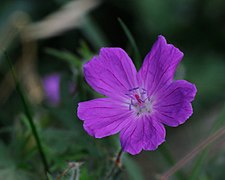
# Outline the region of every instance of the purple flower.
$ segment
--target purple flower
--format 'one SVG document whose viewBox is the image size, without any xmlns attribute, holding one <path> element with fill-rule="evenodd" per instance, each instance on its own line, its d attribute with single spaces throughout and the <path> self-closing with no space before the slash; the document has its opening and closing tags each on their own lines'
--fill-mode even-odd
<svg viewBox="0 0 225 180">
<path fill-rule="evenodd" d="M 79 103 L 78 110 L 78 117 L 85 122 L 83 125 L 88 134 L 96 138 L 100 138 L 112 135 L 120 132 L 120 138 L 122 150 L 134 155 L 139 153 L 143 150 L 155 150 L 159 145 L 165 141 L 166 132 L 163 124 L 174 127 L 183 123 L 191 116 L 193 112 L 191 103 L 193 100 L 197 91 L 195 85 L 183 80 L 173 80 L 174 74 L 177 66 L 183 57 L 183 53 L 178 49 L 172 45 L 167 43 L 163 36 L 159 36 L 152 49 L 145 58 L 143 65 L 138 73 L 135 67 L 128 55 L 121 48 L 102 48 L 98 57 L 94 57 L 84 65 L 84 73 L 86 80 L 93 89 L 107 97 L 101 98 Z"/>
<path fill-rule="evenodd" d="M 61 77 L 60 74 L 56 73 L 52 74 L 51 74 L 43 78 L 43 86 L 46 98 L 46 99 L 50 104 L 54 105 L 58 105 L 60 102 L 60 81 Z"/>
</svg>

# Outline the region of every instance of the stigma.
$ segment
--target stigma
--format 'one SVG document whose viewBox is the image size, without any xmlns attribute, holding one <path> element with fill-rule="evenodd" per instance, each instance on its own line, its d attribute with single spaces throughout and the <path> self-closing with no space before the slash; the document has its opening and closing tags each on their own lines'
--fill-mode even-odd
<svg viewBox="0 0 225 180">
<path fill-rule="evenodd" d="M 131 89 L 130 89 L 126 95 L 129 99 L 128 107 L 130 111 L 134 111 L 138 117 L 139 116 L 144 114 L 148 114 L 151 113 L 152 109 L 152 102 L 150 97 L 148 97 L 147 92 L 144 88 L 136 87 Z"/>
</svg>

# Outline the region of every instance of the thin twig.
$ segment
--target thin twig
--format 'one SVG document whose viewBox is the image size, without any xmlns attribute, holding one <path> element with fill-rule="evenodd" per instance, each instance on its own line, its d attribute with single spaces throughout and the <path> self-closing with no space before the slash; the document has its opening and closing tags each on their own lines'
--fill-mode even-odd
<svg viewBox="0 0 225 180">
<path fill-rule="evenodd" d="M 188 162 L 192 159 L 203 150 L 209 145 L 216 140 L 222 136 L 225 135 L 225 128 L 224 126 L 221 128 L 213 134 L 206 139 L 195 148 L 183 158 L 179 161 L 171 168 L 163 174 L 160 178 L 162 180 L 166 180 L 178 170 L 181 168 Z"/>
<path fill-rule="evenodd" d="M 82 162 L 70 162 L 69 161 L 68 166 L 59 176 L 57 176 L 56 180 L 61 180 L 70 170 L 74 170 L 73 171 L 72 173 L 75 173 L 71 175 L 73 176 L 72 177 L 76 176 L 74 177 L 76 178 L 70 178 L 73 179 L 78 180 L 80 175 L 80 168 L 79 170 L 80 166 L 84 163 Z"/>
<path fill-rule="evenodd" d="M 114 172 L 117 168 L 121 166 L 121 158 L 123 151 L 123 149 L 121 148 L 117 155 L 113 165 L 111 169 L 105 179 L 107 180 L 111 178 L 109 177 L 113 177 L 114 173 Z"/>
</svg>

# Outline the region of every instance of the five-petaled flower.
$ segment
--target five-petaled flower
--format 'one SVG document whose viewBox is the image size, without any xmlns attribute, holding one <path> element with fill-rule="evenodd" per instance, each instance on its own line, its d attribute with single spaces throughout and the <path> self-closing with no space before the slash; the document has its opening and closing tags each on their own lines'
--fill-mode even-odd
<svg viewBox="0 0 225 180">
<path fill-rule="evenodd" d="M 191 116 L 193 112 L 191 103 L 193 100 L 197 91 L 195 85 L 183 80 L 173 80 L 176 68 L 183 57 L 183 53 L 177 48 L 170 44 L 168 44 L 163 36 L 159 36 L 152 48 L 145 58 L 142 66 L 138 72 L 126 52 L 120 48 L 101 48 L 99 56 L 94 57 L 84 65 L 84 76 L 91 87 L 98 92 L 106 96 L 105 98 L 100 98 L 84 102 L 80 102 L 78 108 L 78 117 L 85 122 L 83 125 L 88 134 L 97 138 L 101 138 L 115 134 L 119 132 L 121 145 L 123 150 L 133 155 L 141 152 L 141 150 L 155 150 L 159 145 L 165 141 L 166 132 L 163 124 L 174 127 L 183 123 Z"/>
</svg>

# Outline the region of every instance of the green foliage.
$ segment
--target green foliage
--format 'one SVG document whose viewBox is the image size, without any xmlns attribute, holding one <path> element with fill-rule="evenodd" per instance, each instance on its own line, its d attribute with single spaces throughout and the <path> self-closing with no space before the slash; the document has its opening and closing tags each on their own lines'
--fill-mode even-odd
<svg viewBox="0 0 225 180">
<path fill-rule="evenodd" d="M 46 48 L 46 53 L 48 53 L 50 55 L 54 56 L 67 62 L 71 65 L 79 69 L 82 67 L 82 63 L 79 58 L 73 55 L 72 53 L 68 52 L 64 51 L 66 52 L 56 50 L 49 48 L 47 50 Z"/>
<path fill-rule="evenodd" d="M 16 73 L 13 66 L 11 61 L 7 53 L 5 53 L 5 55 L 7 59 L 11 73 L 12 73 L 13 79 L 16 85 L 16 90 L 17 90 L 22 102 L 23 108 L 24 106 L 24 111 L 26 116 L 33 135 L 36 143 L 37 145 L 38 150 L 40 154 L 40 156 L 42 160 L 45 172 L 46 170 L 47 172 L 49 168 L 48 165 L 44 151 L 38 134 L 30 111 L 29 106 L 26 99 L 19 82 L 17 78 Z"/>
<path fill-rule="evenodd" d="M 24 23 L 17 20 L 18 11 L 23 11 L 31 21 L 38 21 L 43 19 L 46 15 L 59 10 L 61 6 L 65 5 L 69 0 L 32 1 L 28 0 L 17 1 L 9 0 L 2 0 L 0 8 L 0 52 L 6 49 L 10 54 L 15 65 L 17 72 L 14 76 L 17 86 L 17 94 L 8 76 L 10 70 L 2 53 L 0 55 L 0 99 L 3 91 L 7 91 L 8 96 L 6 102 L 0 102 L 0 179 L 11 180 L 43 180 L 47 178 L 51 180 L 61 177 L 66 180 L 78 178 L 82 180 L 103 179 L 113 164 L 112 160 L 120 147 L 118 136 L 109 137 L 102 139 L 95 139 L 86 134 L 80 121 L 76 115 L 76 109 L 79 102 L 102 96 L 93 91 L 85 81 L 83 75 L 83 65 L 98 52 L 101 47 L 108 46 L 118 46 L 131 51 L 130 55 L 139 68 L 141 64 L 142 58 L 150 49 L 158 34 L 162 34 L 166 36 L 169 43 L 174 44 L 184 52 L 184 58 L 176 73 L 176 79 L 186 79 L 196 84 L 198 91 L 194 106 L 194 116 L 180 128 L 168 128 L 167 141 L 155 152 L 146 152 L 135 157 L 124 154 L 122 161 L 123 167 L 119 175 L 114 179 L 149 179 L 149 173 L 154 177 L 170 168 L 190 150 L 205 137 L 219 129 L 224 124 L 225 116 L 225 109 L 221 108 L 225 101 L 225 61 L 224 45 L 225 39 L 223 27 L 225 18 L 224 13 L 225 2 L 221 0 L 209 1 L 177 0 L 159 1 L 149 0 L 135 1 L 125 0 L 105 1 L 87 16 L 80 19 L 80 26 L 75 30 L 71 30 L 52 38 L 39 40 L 33 40 L 38 52 L 32 56 L 30 49 L 24 54 L 24 40 L 21 44 L 21 35 L 15 27 L 15 23 Z M 186 166 L 178 171 L 171 179 L 184 179 L 219 180 L 225 178 L 224 169 L 225 163 L 223 150 L 224 146 L 222 141 L 203 151 Z M 27 89 L 23 84 L 34 82 L 24 82 L 22 66 L 35 67 L 32 71 L 36 75 L 41 87 L 42 77 L 51 72 L 57 72 L 60 76 L 60 104 L 52 105 L 45 99 L 37 104 L 28 98 L 28 94 L 31 89 Z M 44 153 L 49 166 L 49 172 L 43 173 L 43 162 L 40 157 L 40 148 Z M 74 86 L 71 92 L 68 87 L 72 82 Z M 17 64 L 22 57 L 24 64 Z M 77 162 L 79 166 L 70 165 Z"/>
<path fill-rule="evenodd" d="M 140 168 L 135 161 L 133 161 L 131 157 L 127 156 L 125 156 L 124 159 L 124 165 L 128 174 L 130 179 L 134 180 L 138 179 L 139 180 L 144 180 L 144 177 L 142 173 Z"/>
</svg>

